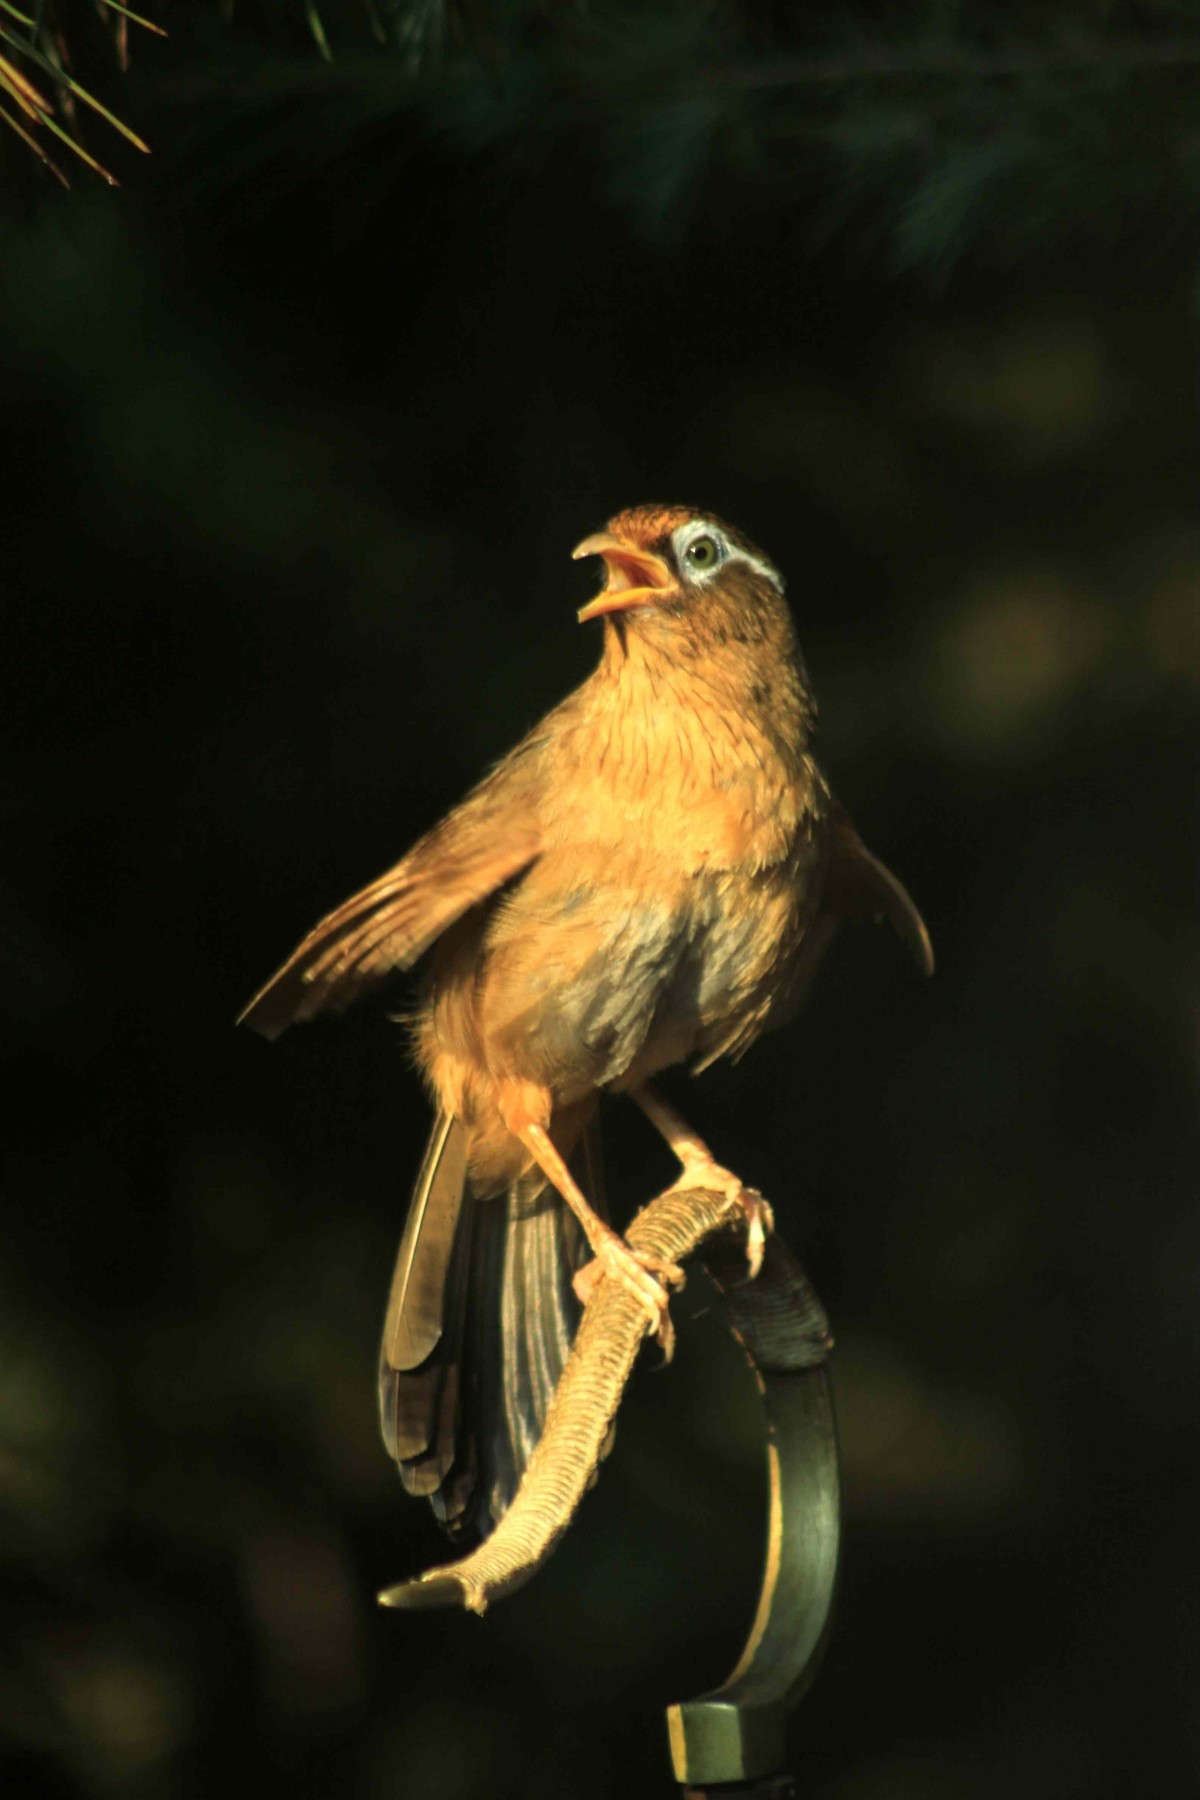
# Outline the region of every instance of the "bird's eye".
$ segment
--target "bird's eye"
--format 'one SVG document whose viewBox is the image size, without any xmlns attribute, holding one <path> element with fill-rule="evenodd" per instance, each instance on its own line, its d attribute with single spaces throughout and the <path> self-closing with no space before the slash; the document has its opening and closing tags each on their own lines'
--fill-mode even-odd
<svg viewBox="0 0 1200 1800">
<path fill-rule="evenodd" d="M 706 570 L 715 566 L 721 557 L 719 547 L 714 537 L 702 535 L 689 545 L 685 553 L 685 559 L 692 569 Z"/>
</svg>

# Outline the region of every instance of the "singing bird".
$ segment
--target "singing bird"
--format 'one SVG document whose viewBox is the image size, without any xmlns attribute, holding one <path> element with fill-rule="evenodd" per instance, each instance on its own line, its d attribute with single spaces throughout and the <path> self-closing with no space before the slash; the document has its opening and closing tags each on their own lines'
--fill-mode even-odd
<svg viewBox="0 0 1200 1800">
<path fill-rule="evenodd" d="M 903 885 L 866 849 L 812 754 L 816 706 L 778 570 L 743 534 L 708 513 L 646 505 L 622 512 L 572 553 L 602 559 L 606 586 L 577 616 L 604 622 L 597 669 L 396 865 L 324 918 L 241 1015 L 265 1036 L 347 1004 L 430 952 L 412 1028 L 415 1053 L 438 1112 L 400 1246 L 380 1355 L 383 1436 L 409 1490 L 428 1495 L 444 1525 L 486 1531 L 507 1506 L 534 1445 L 579 1314 L 599 1279 L 619 1280 L 637 1295 L 652 1329 L 669 1350 L 668 1290 L 681 1274 L 634 1252 L 604 1218 L 594 1120 L 601 1092 L 629 1094 L 667 1141 L 681 1165 L 680 1186 L 718 1188 L 746 1206 L 752 1268 L 771 1220 L 759 1197 L 721 1164 L 650 1084 L 666 1067 L 733 1057 L 796 1011 L 816 965 L 843 918 L 887 916 L 926 973 L 933 963 L 926 926 Z"/>
</svg>

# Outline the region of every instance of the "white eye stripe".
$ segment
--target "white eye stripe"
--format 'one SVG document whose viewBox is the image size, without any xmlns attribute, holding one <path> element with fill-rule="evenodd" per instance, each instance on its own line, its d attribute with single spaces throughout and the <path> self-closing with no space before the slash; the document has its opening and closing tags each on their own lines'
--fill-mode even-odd
<svg viewBox="0 0 1200 1800">
<path fill-rule="evenodd" d="M 784 590 L 783 580 L 778 571 L 765 559 L 739 547 L 730 546 L 729 559 L 740 561 L 763 577 L 782 594 Z"/>
<path fill-rule="evenodd" d="M 708 521 L 697 519 L 677 528 L 672 534 L 671 541 L 678 568 L 687 571 L 690 582 L 703 584 L 713 577 L 728 561 L 739 561 L 763 577 L 782 594 L 784 590 L 780 573 L 765 559 L 729 542 L 722 530 Z M 710 538 L 718 549 L 718 555 L 712 564 L 701 568 L 690 566 L 686 560 L 687 550 L 701 538 Z"/>
</svg>

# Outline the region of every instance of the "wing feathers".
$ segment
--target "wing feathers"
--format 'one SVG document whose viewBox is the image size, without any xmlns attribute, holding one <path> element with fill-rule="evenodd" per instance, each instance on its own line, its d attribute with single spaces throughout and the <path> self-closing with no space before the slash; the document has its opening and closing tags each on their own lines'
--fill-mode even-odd
<svg viewBox="0 0 1200 1800">
<path fill-rule="evenodd" d="M 321 919 L 285 964 L 250 1002 L 239 1019 L 271 1039 L 292 1023 L 307 1020 L 326 1010 L 341 1011 L 378 979 L 410 966 L 450 924 L 522 871 L 539 854 L 540 833 L 526 787 L 516 787 L 503 766 L 467 802 L 432 831 L 403 860 Z"/>
<path fill-rule="evenodd" d="M 853 918 L 886 916 L 924 974 L 932 975 L 934 964 L 932 945 L 924 920 L 907 890 L 891 871 L 869 852 L 845 811 L 838 806 L 831 816 L 833 848 L 823 899 L 824 909 L 833 914 Z"/>
</svg>

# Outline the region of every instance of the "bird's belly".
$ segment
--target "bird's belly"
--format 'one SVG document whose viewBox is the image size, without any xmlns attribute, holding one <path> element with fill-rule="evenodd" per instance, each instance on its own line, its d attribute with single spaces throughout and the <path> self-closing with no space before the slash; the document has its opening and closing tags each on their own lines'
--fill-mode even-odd
<svg viewBox="0 0 1200 1800">
<path fill-rule="evenodd" d="M 642 888 L 605 883 L 589 891 L 578 888 L 563 896 L 519 894 L 493 933 L 478 1001 L 480 1036 L 493 1075 L 511 1075 L 546 1086 L 564 1104 L 614 1080 L 633 1060 L 688 947 L 690 923 L 686 894 L 665 893 L 652 897 Z"/>
<path fill-rule="evenodd" d="M 791 864 L 747 875 L 730 875 L 698 896 L 697 917 L 688 947 L 662 996 L 644 1042 L 631 1064 L 613 1083 L 618 1088 L 634 1087 L 674 1063 L 694 1060 L 700 1067 L 727 1051 L 740 1052 L 759 1034 L 776 990 L 786 978 L 802 942 L 808 911 L 805 884 L 797 884 Z"/>
<path fill-rule="evenodd" d="M 713 1055 L 751 1029 L 793 960 L 803 929 L 805 887 L 794 857 L 765 869 L 681 874 L 664 881 L 661 863 L 654 882 L 612 863 L 590 886 L 557 891 L 547 882 L 524 883 L 493 924 L 478 1004 L 480 1033 L 492 1071 L 539 1082 L 565 1103 L 603 1085 L 626 1088 L 675 1063 Z"/>
</svg>

